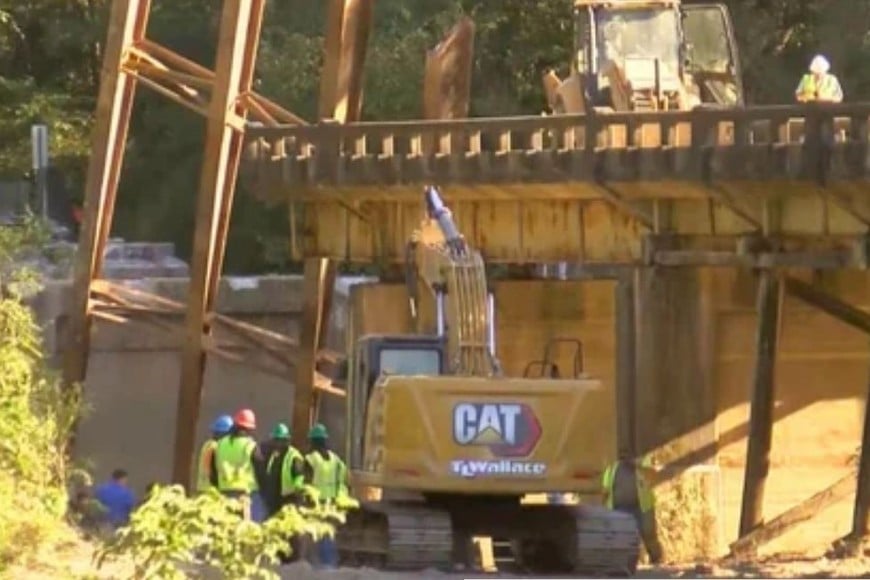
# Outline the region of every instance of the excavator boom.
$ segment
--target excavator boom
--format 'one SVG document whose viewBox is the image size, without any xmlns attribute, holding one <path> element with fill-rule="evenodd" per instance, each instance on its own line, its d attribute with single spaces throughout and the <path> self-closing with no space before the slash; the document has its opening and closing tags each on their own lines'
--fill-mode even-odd
<svg viewBox="0 0 870 580">
<path fill-rule="evenodd" d="M 500 374 L 500 365 L 495 355 L 494 310 L 493 299 L 487 288 L 485 263 L 479 252 L 468 246 L 436 186 L 427 186 L 424 193 L 426 216 L 412 236 L 409 255 L 408 278 L 411 290 L 412 313 L 416 313 L 416 282 L 420 279 L 433 295 L 436 305 L 437 334 L 447 336 L 449 370 L 451 374 L 471 376 L 489 376 Z"/>
</svg>

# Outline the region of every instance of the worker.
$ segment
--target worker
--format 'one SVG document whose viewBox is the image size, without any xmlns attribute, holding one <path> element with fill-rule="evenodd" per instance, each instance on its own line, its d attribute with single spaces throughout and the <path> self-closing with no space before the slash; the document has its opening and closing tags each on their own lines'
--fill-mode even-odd
<svg viewBox="0 0 870 580">
<path fill-rule="evenodd" d="M 282 422 L 273 427 L 269 454 L 266 458 L 266 476 L 264 481 L 267 491 L 263 495 L 269 517 L 274 516 L 287 505 L 300 505 L 303 497 L 303 491 L 305 483 L 305 460 L 301 452 L 290 444 L 290 431 L 288 426 Z M 299 559 L 303 549 L 302 537 L 295 536 L 290 539 L 290 551 L 277 554 L 284 565 Z"/>
<path fill-rule="evenodd" d="M 258 521 L 264 520 L 264 511 L 254 468 L 254 461 L 262 460 L 257 444 L 252 435 L 256 427 L 256 418 L 254 412 L 249 409 L 241 409 L 233 416 L 233 426 L 229 433 L 218 442 L 214 453 L 218 490 L 227 497 L 240 498 L 245 500 L 245 517 Z"/>
<path fill-rule="evenodd" d="M 824 56 L 816 55 L 812 60 L 809 67 L 809 72 L 803 76 L 795 92 L 797 102 L 817 102 L 840 103 L 843 99 L 843 92 L 837 77 L 829 72 L 830 64 Z"/>
<path fill-rule="evenodd" d="M 216 486 L 217 476 L 214 459 L 214 452 L 220 439 L 229 433 L 233 426 L 233 419 L 228 415 L 222 415 L 215 420 L 211 427 L 212 435 L 203 445 L 200 452 L 198 465 L 197 486 L 197 492 L 202 493 L 211 488 Z"/>
<path fill-rule="evenodd" d="M 347 469 L 340 457 L 328 448 L 328 430 L 322 423 L 316 423 L 309 432 L 309 438 L 311 449 L 305 457 L 306 461 L 306 479 L 318 492 L 319 501 L 328 504 L 334 503 L 341 498 L 348 497 L 347 476 Z M 327 568 L 335 568 L 338 563 L 338 555 L 336 546 L 333 538 L 325 537 L 317 541 L 317 555 L 320 566 Z"/>
<path fill-rule="evenodd" d="M 602 476 L 602 489 L 605 505 L 609 508 L 629 514 L 634 518 L 652 564 L 661 563 L 662 551 L 657 536 L 654 510 L 655 500 L 648 478 L 655 470 L 650 457 L 646 456 L 640 463 L 628 454 L 621 453 L 619 459 L 605 470 Z"/>
<path fill-rule="evenodd" d="M 305 468 L 305 460 L 301 452 L 290 444 L 290 434 L 289 427 L 283 423 L 279 423 L 273 428 L 268 455 L 263 454 L 266 461 L 266 476 L 265 481 L 269 491 L 262 494 L 270 516 L 275 514 L 286 505 L 297 505 L 301 499 L 300 495 L 304 486 Z"/>
</svg>

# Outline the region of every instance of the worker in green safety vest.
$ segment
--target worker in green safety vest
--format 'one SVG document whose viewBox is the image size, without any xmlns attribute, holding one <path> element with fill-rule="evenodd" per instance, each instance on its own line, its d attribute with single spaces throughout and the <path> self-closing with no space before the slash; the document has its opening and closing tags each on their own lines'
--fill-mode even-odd
<svg viewBox="0 0 870 580">
<path fill-rule="evenodd" d="M 254 466 L 254 461 L 262 461 L 258 446 L 252 435 L 256 427 L 256 418 L 252 410 L 242 408 L 233 418 L 234 424 L 230 433 L 219 441 L 214 455 L 217 475 L 217 487 L 220 492 L 229 497 L 247 499 L 246 517 L 259 521 L 264 520 L 264 513 Z"/>
<path fill-rule="evenodd" d="M 843 93 L 840 83 L 836 76 L 830 73 L 830 64 L 824 56 L 816 55 L 810 63 L 809 72 L 803 76 L 795 92 L 795 97 L 798 102 L 815 102 L 840 103 L 843 99 Z"/>
<path fill-rule="evenodd" d="M 289 427 L 283 423 L 279 423 L 273 428 L 269 451 L 266 457 L 266 481 L 269 489 L 267 503 L 270 515 L 273 515 L 286 505 L 297 505 L 300 501 L 305 482 L 305 460 L 301 452 L 290 444 L 290 434 Z"/>
<path fill-rule="evenodd" d="M 349 495 L 347 483 L 347 469 L 345 464 L 338 455 L 328 448 L 328 430 L 322 423 L 317 423 L 311 429 L 308 435 L 312 450 L 305 456 L 306 462 L 306 481 L 318 491 L 320 501 L 326 503 L 335 503 L 338 499 Z M 317 541 L 317 554 L 320 566 L 327 568 L 335 568 L 338 563 L 338 552 L 333 538 L 323 538 Z"/>
<path fill-rule="evenodd" d="M 634 517 L 651 562 L 656 565 L 661 561 L 662 551 L 657 535 L 655 516 L 655 498 L 647 478 L 656 471 L 650 456 L 645 456 L 640 463 L 635 458 L 621 453 L 620 459 L 606 468 L 602 475 L 602 492 L 606 507 L 629 514 Z"/>
<path fill-rule="evenodd" d="M 212 437 L 207 440 L 201 448 L 197 468 L 197 492 L 202 493 L 213 487 L 216 487 L 217 481 L 216 465 L 214 453 L 221 438 L 228 434 L 233 426 L 233 419 L 228 415 L 222 415 L 216 419 L 212 425 Z"/>
</svg>

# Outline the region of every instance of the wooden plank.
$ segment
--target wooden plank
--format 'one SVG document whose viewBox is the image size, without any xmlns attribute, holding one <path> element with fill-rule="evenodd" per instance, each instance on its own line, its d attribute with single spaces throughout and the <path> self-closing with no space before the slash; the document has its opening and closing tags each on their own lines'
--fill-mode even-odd
<svg viewBox="0 0 870 580">
<path fill-rule="evenodd" d="M 827 488 L 815 494 L 789 509 L 773 519 L 756 528 L 730 545 L 731 556 L 754 556 L 758 548 L 781 536 L 802 523 L 809 520 L 822 511 L 855 493 L 857 472 L 854 468 L 845 476 Z"/>
<path fill-rule="evenodd" d="M 762 523 L 765 485 L 769 472 L 770 462 L 769 458 L 773 426 L 775 357 L 777 346 L 781 297 L 779 281 L 772 271 L 762 271 L 758 285 L 757 308 L 758 322 L 756 344 L 756 358 L 750 414 L 749 430 L 740 524 L 740 537 L 745 536 Z"/>
</svg>

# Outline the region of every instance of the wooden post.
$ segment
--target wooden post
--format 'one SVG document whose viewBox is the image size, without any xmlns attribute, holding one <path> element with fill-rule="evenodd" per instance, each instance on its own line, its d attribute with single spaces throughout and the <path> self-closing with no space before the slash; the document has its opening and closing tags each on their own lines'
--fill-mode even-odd
<svg viewBox="0 0 870 580">
<path fill-rule="evenodd" d="M 206 318 L 214 308 L 221 271 L 244 134 L 231 128 L 231 117 L 245 115 L 246 111 L 239 105 L 239 96 L 251 90 L 265 0 L 225 0 L 222 12 L 217 51 L 215 80 L 209 108 L 206 137 L 195 222 L 193 254 L 184 340 L 182 348 L 182 365 L 176 427 L 173 479 L 175 483 L 189 485 L 195 448 L 196 427 L 199 419 L 205 362 L 204 337 L 211 330 Z"/>
<path fill-rule="evenodd" d="M 867 538 L 870 524 L 870 391 L 865 404 L 865 413 L 857 479 L 857 487 L 855 498 L 851 539 L 861 544 Z"/>
<path fill-rule="evenodd" d="M 292 434 L 293 445 L 302 450 L 307 447 L 308 433 L 316 406 L 316 397 L 314 385 L 317 355 L 325 338 L 325 324 L 332 301 L 337 269 L 335 262 L 327 258 L 307 258 L 304 267 L 304 284 L 303 307 L 295 377 Z"/>
<path fill-rule="evenodd" d="M 118 0 L 112 4 L 92 141 L 92 147 L 85 187 L 85 208 L 74 272 L 73 303 L 70 318 L 70 334 L 64 358 L 63 381 L 67 388 L 85 379 L 89 356 L 91 321 L 89 309 L 91 284 L 101 273 L 106 245 L 110 232 L 136 84 L 135 79 L 121 72 L 121 65 L 124 53 L 131 44 L 144 38 L 150 7 L 150 0 Z"/>
<path fill-rule="evenodd" d="M 621 274 L 615 285 L 615 297 L 616 371 L 616 410 L 617 432 L 617 450 L 619 456 L 627 455 L 633 457 L 637 455 L 636 416 L 636 392 L 637 370 L 636 350 L 637 332 L 635 301 L 635 278 L 633 270 Z"/>
<path fill-rule="evenodd" d="M 756 343 L 756 361 L 750 415 L 750 419 L 740 525 L 740 537 L 744 536 L 762 523 L 763 511 L 764 489 L 769 470 L 769 454 L 771 446 L 773 423 L 775 371 L 775 359 L 779 322 L 781 294 L 779 281 L 774 271 L 764 270 L 761 274 L 758 288 L 757 307 L 758 321 Z"/>
</svg>

